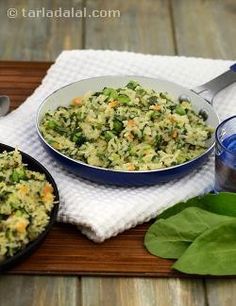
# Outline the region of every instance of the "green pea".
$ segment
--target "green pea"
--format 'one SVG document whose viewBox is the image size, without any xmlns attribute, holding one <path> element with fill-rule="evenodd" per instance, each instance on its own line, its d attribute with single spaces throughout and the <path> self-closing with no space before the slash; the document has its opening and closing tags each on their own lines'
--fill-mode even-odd
<svg viewBox="0 0 236 306">
<path fill-rule="evenodd" d="M 104 88 L 103 93 L 105 95 L 109 97 L 109 98 L 116 99 L 118 95 L 117 91 L 115 89 L 111 88 Z"/>
<path fill-rule="evenodd" d="M 131 101 L 129 97 L 126 95 L 122 94 L 118 96 L 118 101 L 124 104 L 129 104 L 130 100 Z"/>
<path fill-rule="evenodd" d="M 23 169 L 14 169 L 10 178 L 12 182 L 14 182 L 18 183 L 20 180 L 25 178 L 26 176 L 25 170 Z"/>
<path fill-rule="evenodd" d="M 53 129 L 57 126 L 57 122 L 55 120 L 51 120 L 47 122 L 47 127 L 51 129 Z"/>
<path fill-rule="evenodd" d="M 180 106 L 177 106 L 175 110 L 176 113 L 182 116 L 187 114 L 186 113 L 186 112 L 184 108 Z"/>
<path fill-rule="evenodd" d="M 116 136 L 110 131 L 105 131 L 104 133 L 104 137 L 106 141 L 108 141 L 112 139 L 112 138 Z"/>
</svg>

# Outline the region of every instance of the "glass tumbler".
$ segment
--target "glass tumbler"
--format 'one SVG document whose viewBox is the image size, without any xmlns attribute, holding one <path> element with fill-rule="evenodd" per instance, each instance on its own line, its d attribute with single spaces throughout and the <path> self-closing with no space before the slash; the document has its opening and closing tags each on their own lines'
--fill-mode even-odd
<svg viewBox="0 0 236 306">
<path fill-rule="evenodd" d="M 215 189 L 217 192 L 222 191 L 236 192 L 236 115 L 225 120 L 217 127 L 216 132 L 216 139 L 215 160 Z"/>
</svg>

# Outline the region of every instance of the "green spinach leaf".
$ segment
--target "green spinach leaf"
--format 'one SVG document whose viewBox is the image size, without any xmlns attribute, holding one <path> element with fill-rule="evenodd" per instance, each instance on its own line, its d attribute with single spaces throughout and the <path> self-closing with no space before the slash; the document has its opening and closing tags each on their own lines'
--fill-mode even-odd
<svg viewBox="0 0 236 306">
<path fill-rule="evenodd" d="M 235 237 L 236 229 L 236 221 L 232 220 L 218 225 L 213 228 L 208 230 L 203 233 L 197 238 L 194 241 L 185 252 L 172 267 L 177 270 L 185 273 L 205 275 L 236 275 L 236 241 Z"/>
<path fill-rule="evenodd" d="M 180 212 L 186 208 L 189 207 L 198 207 L 203 209 L 217 214 L 236 217 L 236 197 L 235 193 L 225 192 L 220 192 L 222 193 L 214 194 L 208 194 L 203 196 L 197 197 L 191 199 L 186 202 L 181 202 L 171 207 L 158 216 L 158 219 L 162 218 L 163 219 L 169 218 L 170 217 Z"/>
<path fill-rule="evenodd" d="M 220 223 L 230 220 L 236 220 L 236 218 L 221 215 L 210 212 L 197 207 L 190 207 L 185 209 L 179 213 L 166 219 L 158 219 L 148 230 L 145 236 L 144 244 L 148 251 L 154 255 L 159 256 L 165 258 L 179 258 L 196 238 L 202 233 Z"/>
</svg>

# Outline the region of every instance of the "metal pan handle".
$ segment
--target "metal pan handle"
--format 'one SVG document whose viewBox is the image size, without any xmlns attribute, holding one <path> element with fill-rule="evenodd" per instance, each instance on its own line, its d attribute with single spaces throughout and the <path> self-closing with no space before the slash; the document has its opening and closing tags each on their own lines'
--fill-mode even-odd
<svg viewBox="0 0 236 306">
<path fill-rule="evenodd" d="M 204 84 L 193 89 L 191 90 L 196 93 L 202 97 L 211 104 L 213 103 L 213 99 L 216 94 L 223 89 L 233 83 L 236 82 L 236 64 L 235 64 L 231 66 L 229 70 L 210 81 Z"/>
</svg>

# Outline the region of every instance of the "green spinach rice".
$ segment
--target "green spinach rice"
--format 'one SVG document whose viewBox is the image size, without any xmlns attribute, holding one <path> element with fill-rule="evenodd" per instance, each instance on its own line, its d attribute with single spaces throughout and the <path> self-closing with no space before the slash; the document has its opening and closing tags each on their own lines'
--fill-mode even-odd
<svg viewBox="0 0 236 306">
<path fill-rule="evenodd" d="M 144 88 L 135 81 L 130 81 L 125 87 L 116 89 L 112 88 L 104 88 L 101 92 L 88 93 L 81 97 L 75 98 L 69 107 L 59 107 L 54 111 L 47 112 L 40 123 L 40 131 L 47 142 L 53 147 L 65 155 L 91 165 L 106 168 L 131 171 L 159 169 L 183 163 L 196 157 L 206 150 L 206 141 L 211 137 L 213 129 L 207 125 L 202 117 L 195 113 L 190 102 L 186 101 L 177 101 L 170 97 L 167 93 L 157 92 L 151 89 Z"/>
<path fill-rule="evenodd" d="M 0 261 L 4 260 L 8 257 L 12 256 L 18 251 L 22 249 L 31 241 L 35 240 L 44 230 L 49 221 L 49 216 L 53 206 L 54 202 L 53 187 L 47 181 L 44 174 L 30 170 L 22 162 L 22 157 L 19 151 L 16 150 L 11 152 L 4 152 L 0 154 Z"/>
</svg>

